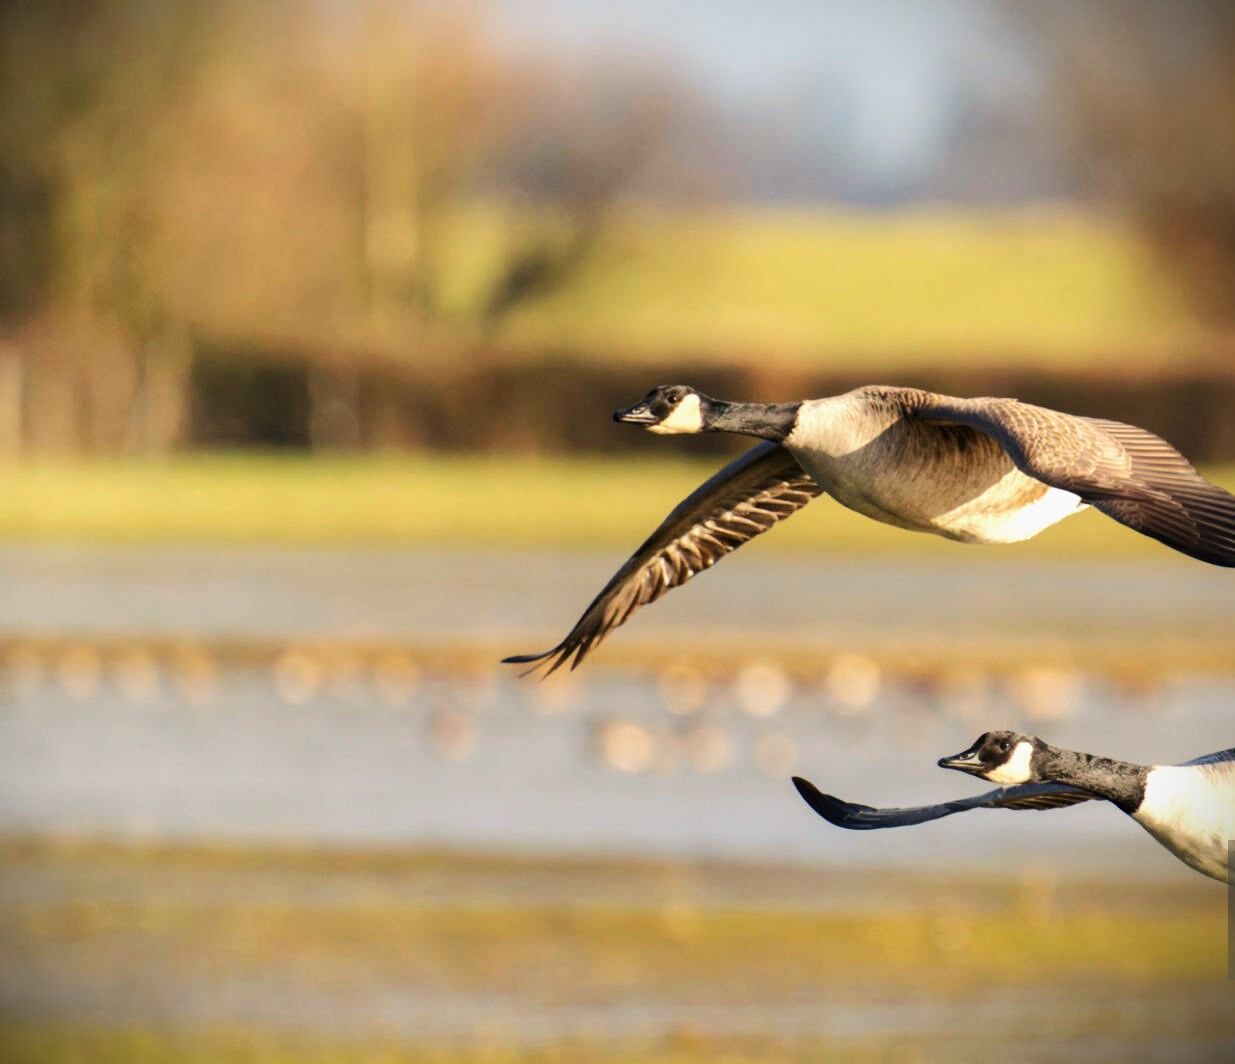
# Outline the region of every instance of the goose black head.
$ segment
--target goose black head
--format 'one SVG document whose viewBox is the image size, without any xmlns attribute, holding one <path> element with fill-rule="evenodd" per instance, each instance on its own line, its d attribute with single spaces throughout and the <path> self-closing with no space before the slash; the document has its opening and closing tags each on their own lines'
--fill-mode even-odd
<svg viewBox="0 0 1235 1064">
<path fill-rule="evenodd" d="M 1004 730 L 984 733 L 972 746 L 958 754 L 940 759 L 938 766 L 965 772 L 1002 785 L 1026 783 L 1037 779 L 1037 771 L 1034 763 L 1038 742 L 1034 737 L 1021 733 Z"/>
<path fill-rule="evenodd" d="M 613 420 L 645 426 L 649 431 L 660 434 L 680 434 L 701 433 L 709 430 L 708 415 L 713 401 L 688 385 L 662 385 L 650 391 L 644 399 L 630 407 L 613 412 Z"/>
</svg>

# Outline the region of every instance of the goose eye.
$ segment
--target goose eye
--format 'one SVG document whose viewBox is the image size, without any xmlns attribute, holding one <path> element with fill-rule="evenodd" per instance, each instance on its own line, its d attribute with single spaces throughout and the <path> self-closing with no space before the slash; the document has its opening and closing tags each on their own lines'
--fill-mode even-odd
<svg viewBox="0 0 1235 1064">
<path fill-rule="evenodd" d="M 679 401 L 681 397 L 676 394 L 669 395 L 667 400 L 670 405 L 676 405 Z"/>
</svg>

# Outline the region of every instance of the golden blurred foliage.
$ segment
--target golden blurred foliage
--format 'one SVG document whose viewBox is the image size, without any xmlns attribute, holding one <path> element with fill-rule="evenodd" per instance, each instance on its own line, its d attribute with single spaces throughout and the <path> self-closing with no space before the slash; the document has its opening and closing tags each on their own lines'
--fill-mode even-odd
<svg viewBox="0 0 1235 1064">
<path fill-rule="evenodd" d="M 1047 384 L 1061 369 L 1121 378 L 1128 361 L 1166 381 L 1182 353 L 1213 379 L 1225 379 L 1234 302 L 1230 13 L 1212 2 L 1118 4 L 1046 5 L 1031 18 L 1062 104 L 1053 152 L 1091 177 L 1082 209 L 1023 205 L 995 217 L 935 205 L 891 215 L 825 210 L 829 159 L 820 160 L 818 197 L 807 206 L 717 208 L 741 184 L 742 157 L 773 149 L 784 114 L 754 106 L 744 119 L 766 138 L 739 135 L 716 95 L 638 46 L 574 62 L 549 48 L 519 52 L 487 5 L 455 0 L 362 0 L 354 4 L 185 0 L 51 0 L 0 7 L 0 452 L 158 453 L 182 446 L 287 445 L 338 450 L 435 445 L 535 449 L 596 446 L 570 417 L 587 392 L 587 424 L 614 384 L 594 377 L 613 359 L 689 363 L 704 387 L 734 366 L 755 366 L 755 392 L 839 383 L 795 380 L 785 368 L 908 369 L 930 387 L 1004 388 L 999 381 L 947 379 L 951 369 L 1034 367 Z M 470 405 L 519 389 L 521 405 L 502 439 L 476 439 Z M 1094 204 L 1120 205 L 1132 226 L 1103 219 Z M 1197 441 L 1216 457 L 1235 445 L 1218 437 Z M 532 369 L 517 382 L 499 371 Z"/>
<path fill-rule="evenodd" d="M 0 441 L 8 449 L 161 450 L 184 436 L 191 350 L 200 339 L 311 351 L 326 375 L 318 390 L 347 391 L 348 366 L 360 355 L 426 361 L 492 332 L 514 305 L 554 287 L 579 264 L 654 127 L 665 96 L 655 85 L 620 74 L 600 91 L 619 104 L 603 138 L 575 136 L 588 120 L 586 108 L 563 106 L 571 97 L 570 81 L 499 55 L 472 5 L 373 1 L 343 7 L 279 0 L 269 3 L 126 0 L 106 5 L 55 0 L 46 4 L 7 4 L 0 16 L 3 111 L 0 162 Z M 550 211 L 516 206 L 485 219 L 482 256 L 471 255 L 477 203 L 500 172 L 557 204 Z M 328 406 L 313 422 L 327 443 L 356 435 Z"/>
</svg>

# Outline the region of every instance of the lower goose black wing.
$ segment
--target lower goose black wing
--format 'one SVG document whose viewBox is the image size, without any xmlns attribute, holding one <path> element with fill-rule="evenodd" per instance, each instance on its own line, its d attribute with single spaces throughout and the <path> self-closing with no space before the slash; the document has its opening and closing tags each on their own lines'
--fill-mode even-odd
<svg viewBox="0 0 1235 1064">
<path fill-rule="evenodd" d="M 1178 551 L 1215 565 L 1235 567 L 1235 496 L 1204 479 L 1173 446 L 1144 429 L 1114 421 L 1075 416 L 1001 397 L 966 399 L 926 394 L 913 415 L 924 420 L 969 425 L 996 440 L 1022 472 L 1052 487 L 1070 491 L 1115 520 Z"/>
<path fill-rule="evenodd" d="M 906 826 L 932 821 L 957 813 L 980 808 L 1024 810 L 1060 808 L 1095 799 L 1093 794 L 1060 784 L 1048 783 L 1032 783 L 1002 788 L 972 797 L 927 806 L 881 809 L 844 801 L 821 792 L 810 781 L 793 776 L 793 782 L 800 795 L 817 814 L 836 826 L 852 830 L 868 830 Z"/>
<path fill-rule="evenodd" d="M 823 491 L 782 445 L 769 441 L 758 445 L 723 468 L 683 500 L 614 575 L 559 644 L 545 652 L 507 657 L 504 663 L 540 665 L 547 664 L 549 673 L 569 661 L 573 668 L 612 631 L 636 612 L 805 506 Z"/>
<path fill-rule="evenodd" d="M 1221 764 L 1231 762 L 1235 762 L 1235 748 L 1224 750 L 1200 756 L 1189 761 L 1183 763 L 1183 766 L 1210 765 Z"/>
</svg>

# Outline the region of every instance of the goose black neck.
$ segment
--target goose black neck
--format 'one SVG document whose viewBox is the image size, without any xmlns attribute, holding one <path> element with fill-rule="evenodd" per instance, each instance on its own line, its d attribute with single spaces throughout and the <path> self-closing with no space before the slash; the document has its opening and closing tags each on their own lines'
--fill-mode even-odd
<svg viewBox="0 0 1235 1064">
<path fill-rule="evenodd" d="M 1111 802 L 1127 813 L 1135 813 L 1144 799 L 1148 767 L 1079 752 L 1058 749 L 1042 744 L 1039 750 L 1037 770 L 1040 777 L 1050 781 L 1077 786 Z"/>
<path fill-rule="evenodd" d="M 704 427 L 708 431 L 737 433 L 782 442 L 792 431 L 795 426 L 800 402 L 777 404 L 739 403 L 716 400 L 708 400 L 705 405 Z"/>
</svg>

